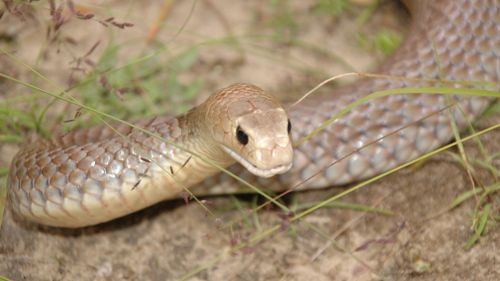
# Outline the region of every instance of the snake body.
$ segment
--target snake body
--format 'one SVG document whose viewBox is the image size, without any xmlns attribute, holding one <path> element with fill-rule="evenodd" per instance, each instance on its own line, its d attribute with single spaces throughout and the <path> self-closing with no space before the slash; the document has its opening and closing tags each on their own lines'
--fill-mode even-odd
<svg viewBox="0 0 500 281">
<path fill-rule="evenodd" d="M 185 114 L 176 118 L 159 117 L 135 124 L 155 134 L 151 135 L 124 125 L 117 125 L 114 130 L 104 126 L 80 130 L 46 141 L 37 141 L 22 148 L 12 161 L 8 185 L 10 202 L 14 212 L 29 220 L 48 225 L 67 227 L 78 227 L 100 223 L 119 217 L 166 199 L 176 197 L 186 188 L 196 185 L 195 194 L 218 194 L 238 191 L 239 186 L 226 175 L 218 173 L 220 167 L 227 167 L 245 179 L 265 188 L 281 190 L 291 187 L 317 173 L 307 184 L 307 188 L 318 188 L 332 185 L 340 185 L 372 176 L 385 171 L 433 149 L 450 140 L 452 136 L 451 120 L 462 128 L 485 109 L 492 100 L 485 98 L 471 98 L 437 95 L 393 95 L 371 101 L 358 107 L 335 121 L 303 144 L 293 149 L 291 144 L 302 138 L 348 104 L 377 90 L 407 87 L 432 86 L 441 84 L 411 78 L 492 82 L 497 91 L 500 73 L 500 3 L 495 0 L 422 0 L 408 2 L 414 20 L 408 36 L 396 53 L 381 66 L 377 73 L 410 79 L 365 78 L 330 95 L 314 96 L 297 105 L 288 108 L 288 117 L 282 106 L 270 95 L 254 86 L 239 83 L 220 90 L 202 104 Z M 244 165 L 231 165 L 236 162 Z"/>
</svg>

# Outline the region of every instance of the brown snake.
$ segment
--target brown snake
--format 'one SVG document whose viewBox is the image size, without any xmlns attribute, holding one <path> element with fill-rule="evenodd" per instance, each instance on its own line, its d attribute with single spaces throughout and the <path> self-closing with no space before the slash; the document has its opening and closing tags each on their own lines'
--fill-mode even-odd
<svg viewBox="0 0 500 281">
<path fill-rule="evenodd" d="M 421 0 L 408 3 L 413 17 L 412 27 L 406 40 L 393 56 L 382 65 L 378 73 L 411 79 L 365 78 L 330 95 L 314 96 L 288 109 L 288 114 L 274 98 L 256 87 L 243 84 L 233 85 L 214 94 L 207 101 L 178 118 L 161 117 L 135 123 L 170 142 L 166 143 L 158 138 L 124 125 L 116 125 L 118 133 L 105 126 L 79 130 L 48 141 L 38 141 L 23 147 L 12 162 L 8 183 L 10 203 L 15 213 L 29 220 L 53 226 L 77 227 L 95 224 L 119 217 L 169 198 L 178 197 L 184 189 L 196 185 L 195 194 L 218 194 L 238 191 L 239 185 L 204 160 L 208 159 L 222 168 L 238 162 L 244 165 L 245 171 L 238 165 L 232 165 L 231 170 L 259 186 L 275 190 L 284 190 L 304 180 L 320 170 L 320 174 L 307 182 L 307 187 L 314 188 L 343 184 L 373 176 L 414 158 L 437 147 L 450 140 L 452 136 L 451 119 L 461 128 L 485 109 L 492 99 L 436 95 L 392 95 L 365 103 L 334 122 L 303 144 L 293 150 L 291 143 L 306 135 L 348 104 L 377 90 L 407 87 L 436 86 L 440 84 L 410 78 L 492 82 L 497 91 L 500 72 L 500 3 L 496 0 L 447 0 L 425 1 Z M 169 143 L 177 144 L 196 154 L 185 151 Z M 294 126 L 291 135 L 289 121 Z M 453 101 L 455 106 L 448 108 Z"/>
</svg>

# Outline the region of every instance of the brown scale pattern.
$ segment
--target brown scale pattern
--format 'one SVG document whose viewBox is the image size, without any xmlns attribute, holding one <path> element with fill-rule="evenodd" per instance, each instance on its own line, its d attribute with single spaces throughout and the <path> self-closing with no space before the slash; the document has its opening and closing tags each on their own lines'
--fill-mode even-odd
<svg viewBox="0 0 500 281">
<path fill-rule="evenodd" d="M 156 138 L 134 130 L 124 125 L 117 125 L 116 129 L 129 139 L 117 135 L 110 127 L 98 127 L 80 130 L 49 141 L 44 141 L 19 152 L 13 161 L 9 178 L 10 199 L 16 212 L 25 216 L 39 216 L 40 213 L 45 214 L 39 219 L 51 220 L 52 214 L 62 211 L 66 213 L 68 218 L 78 220 L 72 213 L 76 206 L 84 207 L 83 201 L 89 201 L 90 205 L 107 204 L 103 198 L 105 194 L 120 197 L 125 205 L 129 203 L 123 193 L 134 187 L 142 177 L 146 176 L 153 162 L 161 163 L 168 160 L 167 153 L 174 153 L 178 150 L 161 142 Z M 162 137 L 176 142 L 181 135 L 176 119 L 160 118 L 155 119 L 141 121 L 135 124 L 148 130 L 153 131 Z M 85 212 L 94 213 L 90 208 L 83 208 Z M 134 206 L 128 205 L 127 209 L 134 211 Z M 101 210 L 97 209 L 94 215 L 98 216 Z"/>
</svg>

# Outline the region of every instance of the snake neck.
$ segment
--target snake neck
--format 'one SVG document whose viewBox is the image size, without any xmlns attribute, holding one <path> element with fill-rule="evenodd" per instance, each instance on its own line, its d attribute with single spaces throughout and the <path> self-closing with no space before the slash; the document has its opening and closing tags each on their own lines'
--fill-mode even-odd
<svg viewBox="0 0 500 281">
<path fill-rule="evenodd" d="M 191 155 L 194 156 L 199 156 L 213 162 L 217 165 L 224 168 L 228 167 L 236 162 L 230 155 L 223 150 L 221 145 L 213 137 L 214 132 L 213 125 L 207 124 L 207 120 L 217 120 L 215 119 L 211 119 L 209 110 L 203 105 L 194 108 L 183 115 L 178 117 L 179 127 L 183 129 L 182 142 L 189 151 L 196 151 L 198 155 Z M 221 171 L 216 167 L 212 167 L 208 170 L 215 169 L 215 173 Z"/>
</svg>

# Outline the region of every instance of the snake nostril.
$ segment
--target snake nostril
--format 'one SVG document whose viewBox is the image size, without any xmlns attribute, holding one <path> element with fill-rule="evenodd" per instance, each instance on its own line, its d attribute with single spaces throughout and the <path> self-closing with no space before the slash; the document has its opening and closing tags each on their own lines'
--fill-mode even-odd
<svg viewBox="0 0 500 281">
<path fill-rule="evenodd" d="M 236 131 L 236 135 L 238 140 L 242 145 L 246 145 L 248 142 L 248 135 L 242 130 L 240 126 L 238 126 Z"/>
</svg>

